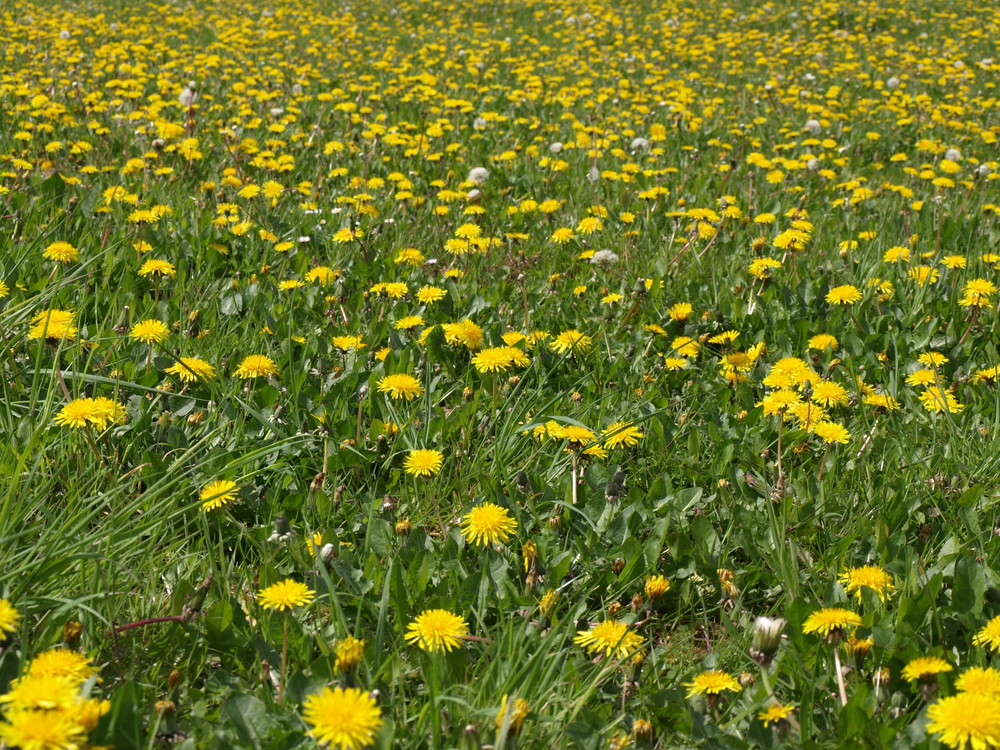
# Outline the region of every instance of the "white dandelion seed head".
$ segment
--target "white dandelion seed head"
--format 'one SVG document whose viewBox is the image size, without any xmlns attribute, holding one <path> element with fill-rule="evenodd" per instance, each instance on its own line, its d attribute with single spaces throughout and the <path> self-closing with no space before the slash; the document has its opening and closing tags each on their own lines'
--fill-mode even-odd
<svg viewBox="0 0 1000 750">
<path fill-rule="evenodd" d="M 619 256 L 611 250 L 603 249 L 595 252 L 589 261 L 593 265 L 611 264 L 616 262 L 619 260 Z"/>
<path fill-rule="evenodd" d="M 474 167 L 468 172 L 467 181 L 477 185 L 481 185 L 489 178 L 490 174 L 486 168 L 482 167 Z"/>
</svg>

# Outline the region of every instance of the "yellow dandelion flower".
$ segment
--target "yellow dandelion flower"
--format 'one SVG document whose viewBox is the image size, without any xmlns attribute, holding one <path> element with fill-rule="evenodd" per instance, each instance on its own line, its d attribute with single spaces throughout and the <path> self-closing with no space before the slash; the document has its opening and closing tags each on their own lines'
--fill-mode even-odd
<svg viewBox="0 0 1000 750">
<path fill-rule="evenodd" d="M 690 698 L 699 695 L 718 695 L 725 691 L 740 692 L 742 688 L 740 684 L 732 675 L 720 670 L 707 670 L 698 675 L 690 682 L 683 685 L 689 689 L 686 697 Z"/>
<path fill-rule="evenodd" d="M 303 719 L 310 728 L 308 735 L 318 743 L 334 750 L 360 750 L 373 744 L 383 724 L 380 711 L 373 696 L 360 688 L 325 687 L 320 692 L 308 696 L 303 703 Z"/>
<path fill-rule="evenodd" d="M 235 372 L 235 376 L 244 379 L 248 379 L 278 374 L 278 370 L 274 362 L 269 358 L 263 355 L 249 355 L 240 363 Z"/>
<path fill-rule="evenodd" d="M 401 373 L 386 376 L 378 381 L 377 390 L 380 392 L 389 394 L 390 398 L 394 400 L 402 398 L 410 400 L 422 394 L 424 389 L 418 380 L 409 374 Z"/>
<path fill-rule="evenodd" d="M 772 703 L 769 707 L 758 714 L 758 718 L 763 724 L 765 728 L 773 724 L 777 725 L 788 717 L 794 711 L 795 705 L 785 705 L 778 703 Z"/>
<path fill-rule="evenodd" d="M 961 674 L 955 682 L 955 689 L 961 692 L 986 694 L 1000 697 L 1000 671 L 991 667 L 971 667 Z"/>
<path fill-rule="evenodd" d="M 207 380 L 212 379 L 215 375 L 215 368 L 207 362 L 198 358 L 180 357 L 174 365 L 163 370 L 168 374 L 174 375 L 185 382 L 195 382 L 199 380 Z"/>
<path fill-rule="evenodd" d="M 461 531 L 466 540 L 471 544 L 490 545 L 506 542 L 517 530 L 517 521 L 512 517 L 507 509 L 492 503 L 485 503 L 475 507 L 464 516 Z"/>
<path fill-rule="evenodd" d="M 46 247 L 43 252 L 43 256 L 47 259 L 60 263 L 68 263 L 77 261 L 80 257 L 79 252 L 74 246 L 67 242 L 59 241 L 51 244 Z"/>
<path fill-rule="evenodd" d="M 258 594 L 258 599 L 264 609 L 275 609 L 279 611 L 289 611 L 295 607 L 310 604 L 315 598 L 315 593 L 303 583 L 290 579 L 286 579 L 261 590 Z"/>
<path fill-rule="evenodd" d="M 607 657 L 616 656 L 620 658 L 626 658 L 634 654 L 642 645 L 645 639 L 640 635 L 632 631 L 626 622 L 618 620 L 606 620 L 592 626 L 589 630 L 578 631 L 574 639 L 575 644 L 585 649 L 588 654 L 602 654 Z"/>
<path fill-rule="evenodd" d="M 603 445 L 610 449 L 615 449 L 622 446 L 629 447 L 637 445 L 639 440 L 645 437 L 644 433 L 637 427 L 630 423 L 618 421 L 611 424 L 602 431 Z"/>
<path fill-rule="evenodd" d="M 861 617 L 853 611 L 841 608 L 824 608 L 810 614 L 803 624 L 802 629 L 805 634 L 817 634 L 825 639 L 842 632 L 845 628 L 860 626 L 863 622 Z"/>
<path fill-rule="evenodd" d="M 167 261 L 158 259 L 150 259 L 143 264 L 138 271 L 139 275 L 149 277 L 159 276 L 164 277 L 175 277 L 176 273 L 176 269 L 172 264 Z"/>
<path fill-rule="evenodd" d="M 847 593 L 855 595 L 860 602 L 862 588 L 868 588 L 875 592 L 883 603 L 894 592 L 895 588 L 892 576 L 880 567 L 871 565 L 848 568 L 838 578 Z"/>
<path fill-rule="evenodd" d="M 443 454 L 439 451 L 431 449 L 420 449 L 416 450 L 410 450 L 404 463 L 404 469 L 407 474 L 418 476 L 432 476 L 438 473 L 443 463 Z"/>
<path fill-rule="evenodd" d="M 20 622 L 20 612 L 6 599 L 0 599 L 0 635 L 5 636 L 16 632 Z"/>
<path fill-rule="evenodd" d="M 462 617 L 444 609 L 436 609 L 422 611 L 408 626 L 403 638 L 409 643 L 415 645 L 428 652 L 449 651 L 462 645 L 463 640 L 469 635 L 469 629 L 467 621 Z"/>
<path fill-rule="evenodd" d="M 563 331 L 551 341 L 549 345 L 551 349 L 559 353 L 578 352 L 585 352 L 592 346 L 592 338 L 574 329 L 569 329 Z"/>
<path fill-rule="evenodd" d="M 229 503 L 238 497 L 238 486 L 236 482 L 229 480 L 215 480 L 201 489 L 199 498 L 202 503 L 201 507 L 203 511 L 208 511 L 213 510 Z"/>
<path fill-rule="evenodd" d="M 825 298 L 828 303 L 839 305 L 850 305 L 862 299 L 861 291 L 852 285 L 842 285 L 829 290 Z"/>
<path fill-rule="evenodd" d="M 340 671 L 347 673 L 354 671 L 362 659 L 365 641 L 354 637 L 353 635 L 349 635 L 335 646 L 336 668 Z"/>
<path fill-rule="evenodd" d="M 1000 700 L 993 696 L 979 693 L 964 692 L 953 696 L 942 698 L 927 708 L 928 721 L 926 727 L 927 731 L 938 736 L 938 741 L 954 750 L 983 750 L 1000 747 Z"/>
<path fill-rule="evenodd" d="M 919 657 L 908 662 L 902 671 L 902 677 L 908 681 L 923 680 L 930 678 L 938 674 L 953 671 L 954 667 L 942 658 L 931 656 L 926 657 Z"/>
<path fill-rule="evenodd" d="M 988 649 L 994 651 L 1000 651 L 1000 614 L 990 620 L 986 625 L 977 632 L 973 639 L 973 644 L 984 646 Z"/>
<path fill-rule="evenodd" d="M 170 328 L 160 320 L 152 319 L 148 319 L 135 324 L 128 333 L 129 337 L 149 345 L 160 343 L 170 335 Z"/>
</svg>

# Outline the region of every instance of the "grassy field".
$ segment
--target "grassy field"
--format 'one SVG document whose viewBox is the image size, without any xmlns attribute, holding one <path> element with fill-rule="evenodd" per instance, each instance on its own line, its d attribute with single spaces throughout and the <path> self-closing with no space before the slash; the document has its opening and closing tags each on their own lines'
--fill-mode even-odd
<svg viewBox="0 0 1000 750">
<path fill-rule="evenodd" d="M 789 3 L 515 0 L 484 2 L 24 2 L 0 5 L 0 645 L 0 738 L 7 748 L 463 748 L 1000 748 L 1000 672 L 989 665 L 1000 644 L 1000 325 L 999 8 L 969 0 Z"/>
</svg>

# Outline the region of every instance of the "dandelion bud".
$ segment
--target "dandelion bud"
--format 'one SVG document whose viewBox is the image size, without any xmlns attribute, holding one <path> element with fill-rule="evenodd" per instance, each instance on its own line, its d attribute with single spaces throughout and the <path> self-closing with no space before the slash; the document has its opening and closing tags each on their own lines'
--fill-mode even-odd
<svg viewBox="0 0 1000 750">
<path fill-rule="evenodd" d="M 352 635 L 348 635 L 347 637 L 338 643 L 335 650 L 336 658 L 336 668 L 344 673 L 348 674 L 354 671 L 363 657 L 364 641 L 356 638 Z"/>
<path fill-rule="evenodd" d="M 620 558 L 616 558 L 613 562 L 611 566 L 613 572 L 618 575 L 622 572 L 626 564 L 624 560 Z"/>
<path fill-rule="evenodd" d="M 401 536 L 408 535 L 413 529 L 413 527 L 409 521 L 404 519 L 400 521 L 395 524 L 395 533 Z"/>
<path fill-rule="evenodd" d="M 787 624 L 786 620 L 782 618 L 757 617 L 754 623 L 754 632 L 752 645 L 749 651 L 752 658 L 763 666 L 769 665 L 780 644 L 782 633 Z"/>
<path fill-rule="evenodd" d="M 83 624 L 77 621 L 69 620 L 64 624 L 62 631 L 62 642 L 72 649 L 79 641 L 84 629 Z"/>
<path fill-rule="evenodd" d="M 548 521 L 548 525 L 551 530 L 556 531 L 560 529 L 563 523 L 562 517 L 558 515 L 552 515 Z"/>
<path fill-rule="evenodd" d="M 322 490 L 324 486 L 325 482 L 326 475 L 321 472 L 314 476 L 311 482 L 310 487 L 310 492 L 316 492 Z"/>
<path fill-rule="evenodd" d="M 176 711 L 176 705 L 173 701 L 167 700 L 165 701 L 157 701 L 155 705 L 155 712 L 160 715 L 171 714 Z"/>
<path fill-rule="evenodd" d="M 651 743 L 654 738 L 654 727 L 650 722 L 643 719 L 638 719 L 633 723 L 632 732 L 637 742 L 642 743 Z"/>
<path fill-rule="evenodd" d="M 518 472 L 516 479 L 516 486 L 518 490 L 523 493 L 528 493 L 531 489 L 531 483 L 529 478 L 525 471 L 522 470 Z"/>
<path fill-rule="evenodd" d="M 474 390 L 468 386 L 463 389 L 462 396 L 463 402 L 467 402 L 471 400 L 473 396 Z"/>
<path fill-rule="evenodd" d="M 182 675 L 180 669 L 175 669 L 170 672 L 167 681 L 168 687 L 172 688 L 177 686 L 180 681 Z"/>
<path fill-rule="evenodd" d="M 608 615 L 609 617 L 614 618 L 621 612 L 622 606 L 620 602 L 616 601 L 610 604 L 607 609 Z"/>
<path fill-rule="evenodd" d="M 640 594 L 635 594 L 632 599 L 631 604 L 633 611 L 637 612 L 642 609 L 645 602 L 644 597 Z"/>
<path fill-rule="evenodd" d="M 670 581 L 662 575 L 657 575 L 647 579 L 644 586 L 644 592 L 653 604 L 658 600 L 670 589 Z"/>
</svg>

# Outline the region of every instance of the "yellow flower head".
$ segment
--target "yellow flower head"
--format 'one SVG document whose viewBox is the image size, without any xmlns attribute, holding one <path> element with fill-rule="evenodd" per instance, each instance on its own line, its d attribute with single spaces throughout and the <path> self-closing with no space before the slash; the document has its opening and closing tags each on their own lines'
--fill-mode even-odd
<svg viewBox="0 0 1000 750">
<path fill-rule="evenodd" d="M 710 695 L 718 695 L 725 691 L 740 692 L 742 688 L 741 684 L 731 675 L 721 670 L 707 670 L 698 675 L 690 682 L 685 684 L 688 689 L 687 698 L 705 694 Z"/>
<path fill-rule="evenodd" d="M 463 618 L 445 609 L 436 609 L 422 611 L 408 627 L 403 639 L 429 652 L 449 651 L 460 646 L 469 633 L 468 622 Z"/>
<path fill-rule="evenodd" d="M 488 545 L 506 542 L 517 529 L 517 522 L 509 513 L 507 509 L 492 503 L 485 503 L 475 507 L 464 517 L 461 532 L 468 542 L 472 544 Z"/>
<path fill-rule="evenodd" d="M 862 588 L 868 588 L 875 592 L 883 603 L 894 592 L 895 588 L 892 576 L 880 567 L 871 565 L 849 568 L 842 573 L 838 578 L 848 594 L 854 594 L 860 602 Z"/>
<path fill-rule="evenodd" d="M 583 631 L 578 631 L 573 643 L 582 647 L 590 654 L 602 654 L 607 657 L 616 656 L 620 658 L 626 658 L 636 653 L 643 644 L 645 639 L 640 635 L 630 630 L 628 623 L 618 620 L 606 620 Z"/>
<path fill-rule="evenodd" d="M 47 339 L 68 340 L 74 340 L 78 332 L 74 323 L 75 313 L 65 310 L 52 309 L 39 312 L 32 319 L 32 326 L 28 334 L 28 338 L 33 340 L 43 338 Z"/>
<path fill-rule="evenodd" d="M 520 698 L 516 699 L 510 698 L 505 694 L 501 701 L 501 707 L 495 719 L 495 724 L 498 731 L 500 730 L 507 719 L 509 710 L 509 731 L 514 734 L 519 733 L 524 722 L 530 712 L 530 707 L 526 699 Z"/>
<path fill-rule="evenodd" d="M 288 611 L 298 606 L 306 605 L 315 599 L 315 593 L 303 583 L 290 579 L 286 579 L 259 591 L 258 600 L 265 609 L 275 609 L 281 611 Z"/>
<path fill-rule="evenodd" d="M 6 599 L 0 599 L 0 636 L 4 636 L 16 632 L 20 622 L 20 612 Z"/>
<path fill-rule="evenodd" d="M 407 474 L 418 476 L 432 476 L 438 473 L 443 463 L 443 454 L 439 451 L 432 449 L 410 450 L 404 463 L 404 469 Z"/>
<path fill-rule="evenodd" d="M 51 244 L 46 247 L 43 252 L 43 256 L 47 259 L 60 263 L 69 263 L 79 260 L 79 251 L 73 246 L 66 242 L 59 241 Z"/>
<path fill-rule="evenodd" d="M 137 323 L 133 326 L 128 334 L 130 338 L 135 339 L 149 345 L 160 343 L 170 335 L 170 330 L 168 326 L 161 321 L 154 319 L 148 319 Z"/>
<path fill-rule="evenodd" d="M 961 692 L 976 693 L 1000 696 L 1000 671 L 991 667 L 971 667 L 961 674 L 955 682 L 955 689 Z"/>
<path fill-rule="evenodd" d="M 973 639 L 974 644 L 984 646 L 990 650 L 995 651 L 1000 651 L 1000 614 L 990 620 L 983 628 L 981 628 Z"/>
<path fill-rule="evenodd" d="M 215 375 L 215 368 L 207 362 L 202 359 L 190 357 L 181 357 L 174 365 L 165 369 L 166 373 L 174 375 L 183 381 L 188 382 L 196 382 L 199 380 L 211 380 Z"/>
<path fill-rule="evenodd" d="M 167 261 L 158 259 L 149 259 L 140 268 L 138 274 L 148 277 L 161 276 L 169 277 L 173 278 L 176 274 L 176 269 L 172 264 Z"/>
<path fill-rule="evenodd" d="M 373 744 L 383 723 L 380 710 L 371 694 L 358 688 L 325 687 L 321 692 L 308 696 L 303 703 L 303 719 L 310 728 L 308 735 L 318 743 L 334 750 L 359 750 Z"/>
<path fill-rule="evenodd" d="M 551 349 L 559 353 L 576 352 L 585 352 L 592 346 L 592 338 L 574 329 L 569 329 L 563 331 L 551 341 L 549 345 Z"/>
<path fill-rule="evenodd" d="M 851 285 L 842 285 L 829 290 L 825 298 L 828 303 L 839 305 L 851 305 L 863 298 L 861 292 L 855 287 Z"/>
<path fill-rule="evenodd" d="M 908 681 L 921 680 L 932 678 L 938 674 L 953 671 L 953 666 L 943 659 L 937 657 L 930 656 L 926 657 L 920 657 L 912 660 L 907 663 L 902 672 L 902 677 Z"/>
<path fill-rule="evenodd" d="M 335 650 L 336 660 L 336 668 L 341 671 L 347 673 L 352 672 L 360 662 L 363 656 L 363 652 L 365 641 L 356 638 L 352 635 L 348 635 L 345 639 L 341 640 L 336 646 Z"/>
<path fill-rule="evenodd" d="M 778 703 L 772 703 L 769 707 L 758 714 L 758 718 L 763 724 L 765 728 L 772 724 L 777 725 L 789 716 L 794 710 L 794 705 L 785 705 Z"/>
<path fill-rule="evenodd" d="M 98 672 L 97 668 L 92 665 L 89 658 L 79 652 L 65 648 L 55 648 L 40 653 L 31 662 L 28 669 L 28 676 L 36 678 L 51 677 L 66 679 L 77 684 L 82 683 Z"/>
<path fill-rule="evenodd" d="M 984 750 L 988 748 L 1000 747 L 1000 701 L 995 696 L 978 693 L 960 693 L 953 696 L 942 698 L 927 708 L 927 731 L 936 735 L 938 740 L 954 750 Z"/>
<path fill-rule="evenodd" d="M 803 624 L 803 632 L 807 634 L 814 633 L 826 639 L 849 627 L 856 627 L 862 625 L 862 618 L 854 612 L 843 608 L 824 608 L 812 613 Z"/>
<path fill-rule="evenodd" d="M 238 487 L 237 483 L 230 480 L 217 480 L 210 483 L 203 488 L 200 493 L 200 499 L 202 503 L 201 509 L 206 512 L 220 507 L 229 503 L 238 497 Z"/>
<path fill-rule="evenodd" d="M 245 357 L 235 371 L 235 376 L 240 378 L 247 379 L 272 375 L 276 375 L 278 371 L 274 362 L 269 358 L 263 355 L 256 354 Z"/>
<path fill-rule="evenodd" d="M 389 394 L 390 398 L 394 400 L 402 398 L 410 400 L 422 394 L 424 389 L 418 380 L 409 374 L 401 373 L 388 375 L 378 381 L 377 390 L 380 392 Z"/>
</svg>

